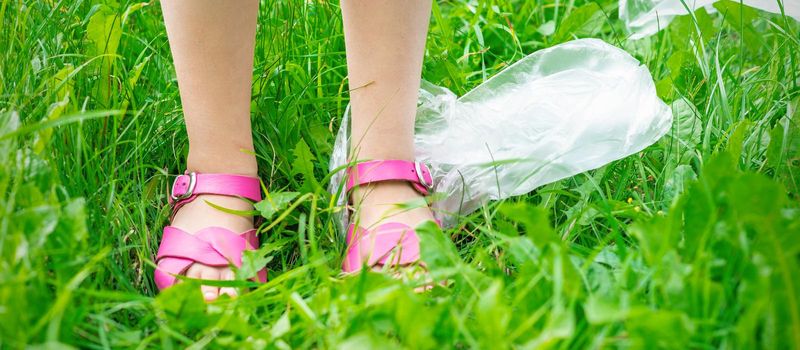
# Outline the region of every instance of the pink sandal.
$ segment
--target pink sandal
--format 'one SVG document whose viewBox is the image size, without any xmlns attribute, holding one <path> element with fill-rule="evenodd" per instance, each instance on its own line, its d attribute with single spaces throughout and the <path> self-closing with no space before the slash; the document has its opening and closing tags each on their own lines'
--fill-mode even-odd
<svg viewBox="0 0 800 350">
<path fill-rule="evenodd" d="M 243 252 L 259 246 L 255 228 L 238 234 L 222 227 L 207 227 L 194 234 L 190 234 L 176 227 L 166 225 L 156 259 L 157 268 L 153 274 L 157 287 L 162 290 L 175 284 L 177 275 L 181 275 L 195 262 L 210 266 L 222 267 L 231 264 L 241 268 Z M 171 189 L 170 202 L 172 206 L 172 216 L 184 205 L 194 200 L 200 194 L 220 195 L 245 198 L 256 202 L 261 200 L 260 182 L 258 178 L 227 174 L 209 174 L 189 173 L 177 177 Z M 266 282 L 267 276 L 266 268 L 257 273 L 256 280 L 262 283 Z"/>
<path fill-rule="evenodd" d="M 364 229 L 352 222 L 349 226 L 346 237 L 347 247 L 346 256 L 342 268 L 345 273 L 352 273 L 361 270 L 364 265 L 371 267 L 378 265 L 383 266 L 387 265 L 400 266 L 420 261 L 419 246 L 419 239 L 414 229 L 406 224 L 390 222 L 382 224 L 371 230 Z M 407 181 L 422 195 L 427 196 L 432 186 L 432 177 L 428 168 L 422 163 L 399 160 L 379 160 L 360 163 L 348 169 L 346 191 L 348 196 L 354 187 L 361 185 L 385 181 Z"/>
</svg>

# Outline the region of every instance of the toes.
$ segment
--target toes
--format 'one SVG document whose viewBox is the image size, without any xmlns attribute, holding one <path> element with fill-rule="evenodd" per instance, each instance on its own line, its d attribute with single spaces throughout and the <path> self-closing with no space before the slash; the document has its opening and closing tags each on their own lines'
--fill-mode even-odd
<svg viewBox="0 0 800 350">
<path fill-rule="evenodd" d="M 203 269 L 203 265 L 195 263 L 194 263 L 182 274 L 186 276 L 186 277 L 196 279 L 200 279 L 201 277 L 201 272 Z M 176 279 L 177 282 L 180 282 L 180 279 Z"/>
<path fill-rule="evenodd" d="M 208 301 L 212 301 L 216 299 L 219 295 L 219 287 L 203 285 L 201 287 L 201 291 L 205 300 Z M 204 266 L 200 272 L 200 278 L 207 280 L 219 280 L 219 272 L 215 268 Z M 194 265 L 199 265 L 198 263 Z"/>
<path fill-rule="evenodd" d="M 221 295 L 226 294 L 230 296 L 230 297 L 234 297 L 238 295 L 238 294 L 235 288 L 231 287 L 221 287 L 219 293 Z M 234 279 L 234 275 L 232 270 L 228 268 L 227 268 L 220 272 L 221 281 L 222 280 L 232 280 Z"/>
</svg>

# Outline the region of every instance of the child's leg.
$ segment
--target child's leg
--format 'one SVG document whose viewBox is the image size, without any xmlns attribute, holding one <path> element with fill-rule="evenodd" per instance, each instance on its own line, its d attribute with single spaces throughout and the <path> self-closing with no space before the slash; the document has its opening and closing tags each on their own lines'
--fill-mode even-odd
<svg viewBox="0 0 800 350">
<path fill-rule="evenodd" d="M 343 18 L 352 112 L 352 140 L 354 159 L 391 159 L 414 160 L 414 124 L 424 49 L 431 7 L 431 0 L 341 0 Z M 423 221 L 433 219 L 429 208 L 420 208 L 400 213 L 386 213 L 397 203 L 404 203 L 421 197 L 408 183 L 385 182 L 360 188 L 354 195 L 355 202 L 360 204 L 359 220 L 362 227 L 370 227 L 379 222 L 387 215 L 391 215 L 391 221 L 404 223 L 415 226 Z"/>
<path fill-rule="evenodd" d="M 254 155 L 250 121 L 250 104 L 255 36 L 258 7 L 258 0 L 193 0 L 189 1 L 161 0 L 162 8 L 177 76 L 189 140 L 188 170 L 203 173 L 228 173 L 255 176 L 258 171 Z M 240 210 L 252 210 L 251 205 L 239 199 L 220 196 L 201 196 L 180 209 L 171 224 L 191 233 L 205 227 L 214 226 L 224 227 L 235 232 L 240 232 L 253 228 L 252 219 L 224 213 L 205 204 L 205 200 L 225 207 Z M 189 268 L 185 275 L 193 278 L 214 279 L 232 279 L 231 269 L 211 267 L 196 263 Z M 203 286 L 202 291 L 207 300 L 215 299 L 221 293 L 235 294 L 235 289 Z"/>
</svg>

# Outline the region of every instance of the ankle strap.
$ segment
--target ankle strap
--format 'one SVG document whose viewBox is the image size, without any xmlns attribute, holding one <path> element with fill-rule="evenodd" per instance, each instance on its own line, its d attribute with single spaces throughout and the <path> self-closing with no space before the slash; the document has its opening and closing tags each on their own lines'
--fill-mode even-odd
<svg viewBox="0 0 800 350">
<path fill-rule="evenodd" d="M 419 192 L 424 195 L 428 195 L 433 184 L 433 180 L 430 171 L 427 166 L 421 163 L 401 160 L 378 160 L 359 163 L 356 165 L 348 168 L 347 184 L 346 189 L 348 193 L 356 186 L 383 181 L 408 181 Z"/>
<path fill-rule="evenodd" d="M 172 186 L 169 201 L 173 206 L 173 213 L 182 206 L 192 201 L 199 195 L 218 195 L 247 198 L 255 202 L 262 201 L 260 182 L 258 178 L 246 176 L 229 174 L 203 174 L 191 172 L 186 174 L 178 176 L 175 180 Z"/>
</svg>

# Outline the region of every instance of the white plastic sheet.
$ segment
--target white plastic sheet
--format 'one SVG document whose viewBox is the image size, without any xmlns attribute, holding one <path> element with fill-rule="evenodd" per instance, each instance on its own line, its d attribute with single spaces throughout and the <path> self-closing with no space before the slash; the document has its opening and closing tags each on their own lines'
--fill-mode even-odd
<svg viewBox="0 0 800 350">
<path fill-rule="evenodd" d="M 624 51 L 597 39 L 580 39 L 538 51 L 520 60 L 460 98 L 447 89 L 425 83 L 421 90 L 417 114 L 415 143 L 417 160 L 429 164 L 434 178 L 434 191 L 441 197 L 433 205 L 435 214 L 446 226 L 453 223 L 453 218 L 473 211 L 489 200 L 497 200 L 527 193 L 540 186 L 598 167 L 640 151 L 657 140 L 670 129 L 672 118 L 671 109 L 657 97 L 652 77 L 646 68 Z M 335 145 L 330 166 L 332 171 L 347 162 L 349 112 L 346 112 Z M 333 177 L 330 189 L 335 194 L 340 188 L 343 174 L 340 170 Z M 345 196 L 340 196 L 339 204 L 344 205 Z"/>
<path fill-rule="evenodd" d="M 704 7 L 710 12 L 716 12 L 712 5 L 719 0 L 620 0 L 619 7 L 619 15 L 631 34 L 630 39 L 640 39 L 651 35 L 666 27 L 675 16 L 685 15 Z M 741 0 L 742 4 L 768 12 L 780 14 L 781 10 L 778 0 Z M 785 15 L 800 21 L 800 0 L 780 0 L 782 4 Z M 740 0 L 732 0 L 738 2 Z"/>
</svg>

